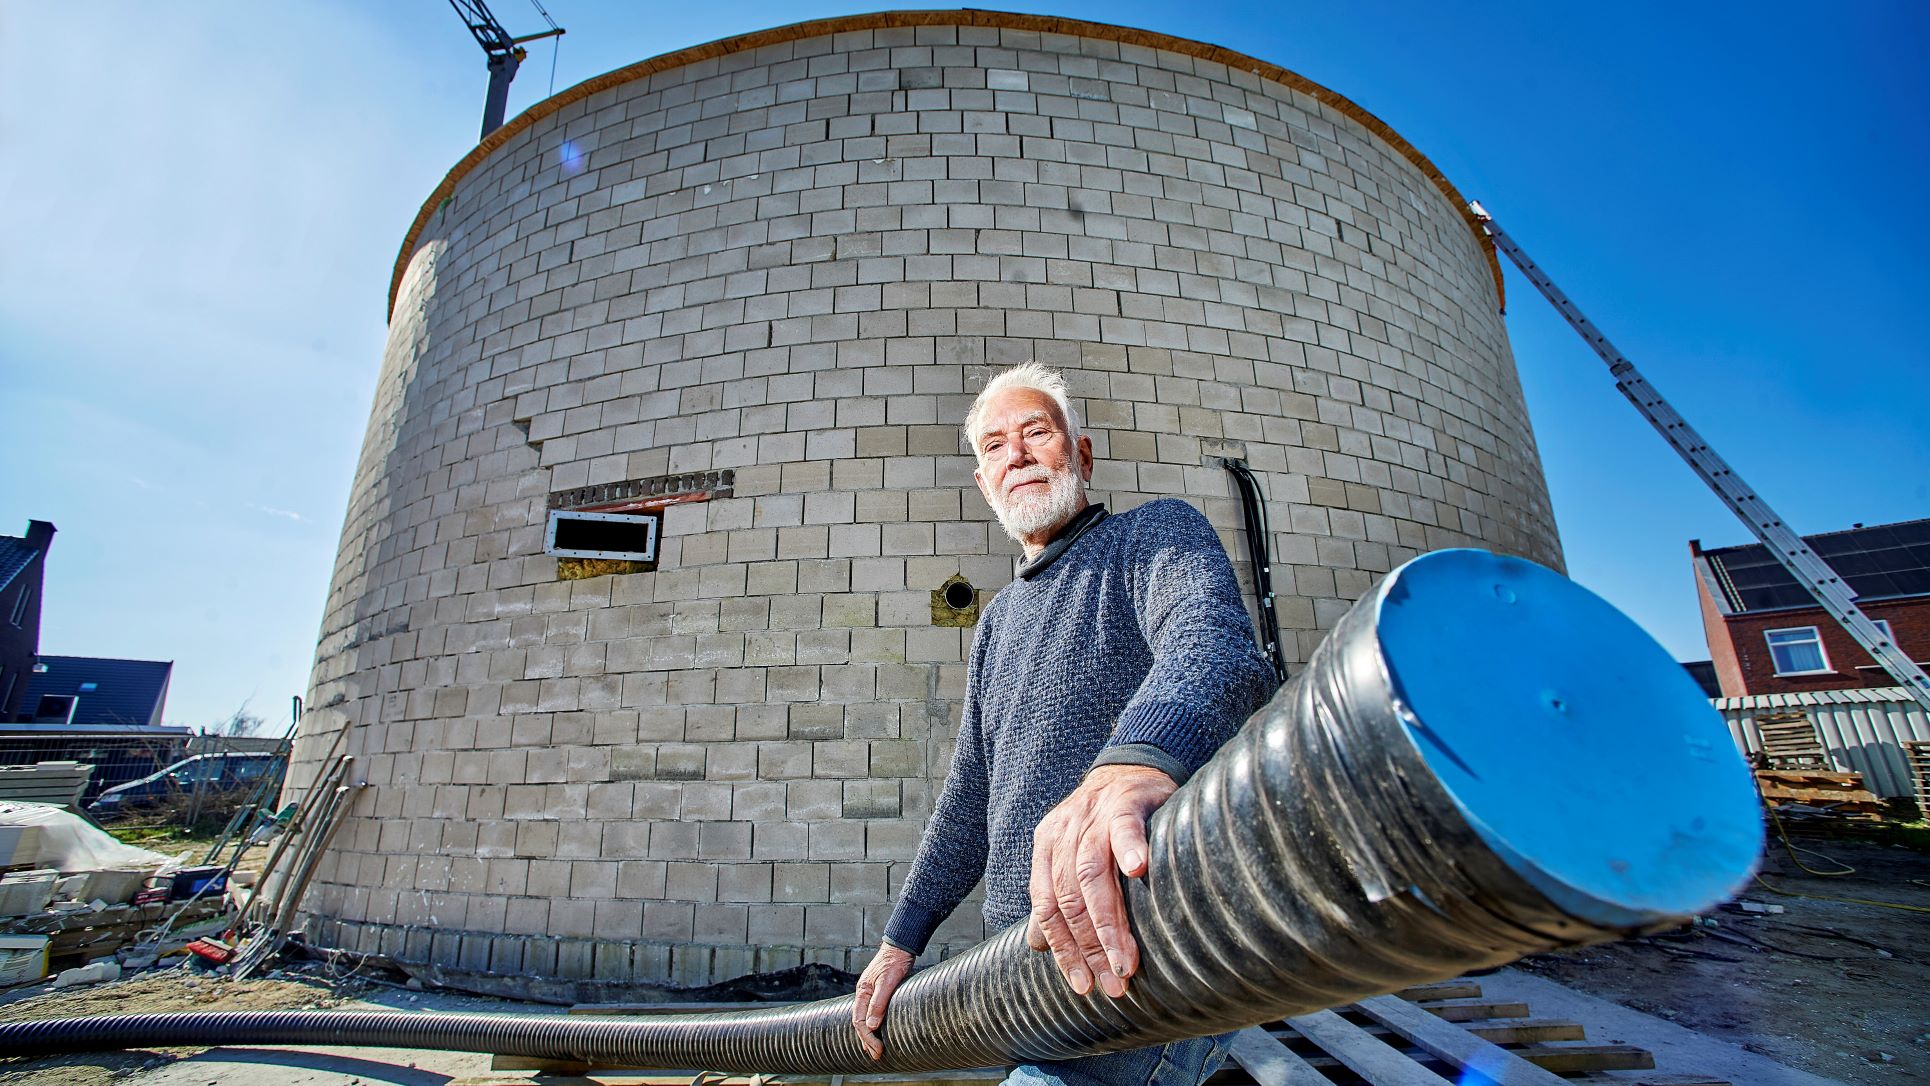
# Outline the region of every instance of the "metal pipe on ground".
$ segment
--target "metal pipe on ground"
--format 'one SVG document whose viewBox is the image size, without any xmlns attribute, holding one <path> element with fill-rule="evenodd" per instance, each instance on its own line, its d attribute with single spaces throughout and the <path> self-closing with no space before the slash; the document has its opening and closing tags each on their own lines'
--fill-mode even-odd
<svg viewBox="0 0 1930 1086">
<path fill-rule="evenodd" d="M 288 825 L 280 835 L 237 914 L 236 928 L 248 922 L 258 901 L 263 900 L 263 895 L 271 879 L 279 877 L 286 881 L 280 866 L 292 843 L 298 840 L 305 846 L 312 828 L 310 824 L 323 800 L 336 794 L 333 789 L 339 786 L 353 762 L 352 756 L 345 756 L 323 770 L 315 785 L 305 793 Z M 322 791 L 325 783 L 330 790 Z M 296 857 L 290 855 L 291 864 Z"/>
<path fill-rule="evenodd" d="M 1126 997 L 1074 996 L 1046 956 L 1026 948 L 1021 925 L 906 981 L 890 1006 L 882 1062 L 867 1060 L 850 1027 L 850 997 L 761 1011 L 616 1019 L 370 1012 L 255 1012 L 146 1015 L 0 1025 L 0 1051 L 22 1055 L 175 1044 L 354 1044 L 453 1049 L 575 1060 L 603 1066 L 806 1074 L 934 1071 L 1115 1051 L 1295 1016 L 1563 946 L 1603 941 L 1674 922 L 1726 899 L 1751 873 L 1763 832 L 1749 773 L 1688 674 L 1624 615 L 1555 573 L 1520 560 L 1462 549 L 1429 554 L 1400 567 L 1343 617 L 1305 669 L 1153 817 L 1151 871 L 1127 887 L 1142 963 Z"/>
<path fill-rule="evenodd" d="M 279 951 L 286 942 L 299 906 L 326 851 L 343 824 L 355 800 L 367 784 L 338 786 L 333 802 L 326 810 L 313 845 L 306 850 L 301 861 L 281 890 L 281 900 L 273 921 L 254 935 L 235 963 L 233 975 L 236 980 L 244 979 Z"/>
</svg>

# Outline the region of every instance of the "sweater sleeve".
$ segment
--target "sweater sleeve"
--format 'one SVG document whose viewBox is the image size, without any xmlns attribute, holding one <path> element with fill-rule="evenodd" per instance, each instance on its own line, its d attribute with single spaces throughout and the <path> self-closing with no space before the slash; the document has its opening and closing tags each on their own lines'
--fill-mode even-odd
<svg viewBox="0 0 1930 1086">
<path fill-rule="evenodd" d="M 1150 504 L 1141 518 L 1128 549 L 1133 606 L 1152 657 L 1152 666 L 1118 718 L 1106 750 L 1145 744 L 1164 752 L 1190 777 L 1276 689 L 1274 670 L 1259 650 L 1227 556 L 1206 518 L 1185 502 L 1165 500 Z M 1113 761 L 1132 761 L 1129 757 L 1110 755 Z"/>
<path fill-rule="evenodd" d="M 992 616 L 987 614 L 973 644 L 959 734 L 947 777 L 924 833 L 907 879 L 884 932 L 885 941 L 914 955 L 922 954 L 935 930 L 964 899 L 984 873 L 987 856 L 989 773 L 981 723 L 979 679 Z"/>
</svg>

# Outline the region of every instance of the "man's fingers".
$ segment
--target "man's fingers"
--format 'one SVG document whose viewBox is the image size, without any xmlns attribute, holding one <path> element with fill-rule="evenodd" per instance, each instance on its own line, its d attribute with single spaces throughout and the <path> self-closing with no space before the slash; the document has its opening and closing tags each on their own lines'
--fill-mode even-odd
<svg viewBox="0 0 1930 1086">
<path fill-rule="evenodd" d="M 903 974 L 893 970 L 888 970 L 879 976 L 869 999 L 866 1014 L 866 1024 L 869 1029 L 874 1030 L 881 1026 L 888 1005 L 897 987 L 902 982 Z"/>
<path fill-rule="evenodd" d="M 1128 962 L 1121 949 L 1121 936 L 1125 927 L 1117 874 L 1109 838 L 1103 825 L 1094 823 L 1080 841 L 1074 868 L 1075 883 L 1079 902 L 1078 919 L 1072 926 L 1103 993 L 1115 999 L 1125 992 L 1124 976 L 1129 975 Z"/>
<path fill-rule="evenodd" d="M 1125 893 L 1115 873 L 1100 882 L 1088 883 L 1088 906 L 1092 914 L 1094 925 L 1116 976 L 1127 979 L 1136 973 L 1138 964 L 1137 944 L 1132 935 L 1125 905 Z M 1145 819 L 1135 811 L 1123 810 L 1115 813 L 1108 823 L 1110 853 L 1117 864 L 1117 873 L 1136 878 L 1144 875 L 1149 864 L 1149 849 L 1145 832 Z"/>
<path fill-rule="evenodd" d="M 1041 927 L 1057 967 L 1076 994 L 1085 995 L 1091 990 L 1093 974 L 1059 911 L 1055 908 L 1049 908 L 1043 917 L 1035 911 L 1035 918 L 1041 920 Z"/>
<path fill-rule="evenodd" d="M 870 1023 L 870 1017 L 875 987 L 869 968 L 861 979 L 854 994 L 853 1013 L 853 1025 L 861 1046 L 872 1060 L 878 1060 L 882 1054 L 882 1044 L 875 1035 L 875 1026 Z"/>
<path fill-rule="evenodd" d="M 1145 830 L 1146 818 L 1134 810 L 1118 810 L 1112 816 L 1108 825 L 1112 853 L 1117 862 L 1119 871 L 1128 877 L 1137 878 L 1144 875 L 1148 866 L 1149 849 Z"/>
<path fill-rule="evenodd" d="M 852 1011 L 853 1024 L 861 1034 L 865 1032 L 866 1022 L 871 1001 L 873 986 L 869 969 L 866 974 L 861 977 L 855 989 Z"/>
<path fill-rule="evenodd" d="M 1046 927 L 1053 917 L 1056 893 L 1052 883 L 1052 857 L 1056 841 L 1047 832 L 1037 832 L 1035 836 L 1032 866 L 1028 889 L 1033 908 L 1028 920 L 1027 943 L 1035 952 L 1055 949 Z M 1055 822 L 1049 818 L 1040 826 L 1042 831 Z"/>
<path fill-rule="evenodd" d="M 883 1041 L 876 1033 L 883 1023 L 887 1007 L 896 989 L 912 971 L 914 961 L 909 954 L 886 946 L 868 965 L 855 987 L 852 1013 L 854 1029 L 862 1048 L 871 1060 L 880 1060 L 883 1053 Z"/>
<path fill-rule="evenodd" d="M 1101 989 L 1112 995 L 1116 987 L 1101 943 L 1092 925 L 1085 882 L 1091 877 L 1095 865 L 1110 871 L 1111 860 L 1100 841 L 1096 848 L 1092 831 L 1098 827 L 1088 821 L 1069 848 L 1062 848 L 1055 853 L 1052 874 L 1057 911 L 1068 932 L 1072 945 L 1070 952 L 1077 957 L 1078 963 L 1067 977 L 1082 995 L 1095 978 Z"/>
</svg>

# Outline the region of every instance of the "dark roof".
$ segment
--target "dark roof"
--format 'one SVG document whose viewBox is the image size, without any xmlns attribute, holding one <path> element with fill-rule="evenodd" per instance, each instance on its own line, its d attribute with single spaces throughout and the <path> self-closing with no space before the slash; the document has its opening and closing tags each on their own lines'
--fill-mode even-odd
<svg viewBox="0 0 1930 1086">
<path fill-rule="evenodd" d="M 173 664 L 169 662 L 41 655 L 16 712 L 30 717 L 43 695 L 78 696 L 73 725 L 138 725 L 159 724 Z M 94 683 L 94 690 L 82 690 L 82 685 Z"/>
<path fill-rule="evenodd" d="M 1930 595 L 1930 518 L 1803 537 L 1810 547 L 1842 577 L 1860 601 Z M 1730 609 L 1736 613 L 1819 606 L 1813 596 L 1760 543 L 1706 550 L 1701 553 Z"/>
<path fill-rule="evenodd" d="M 1684 668 L 1699 685 L 1706 696 L 1712 699 L 1721 697 L 1720 682 L 1712 660 L 1681 662 Z"/>
<path fill-rule="evenodd" d="M 0 589 L 4 589 L 19 573 L 28 567 L 40 552 L 39 548 L 32 545 L 24 538 L 8 536 L 0 536 Z"/>
</svg>

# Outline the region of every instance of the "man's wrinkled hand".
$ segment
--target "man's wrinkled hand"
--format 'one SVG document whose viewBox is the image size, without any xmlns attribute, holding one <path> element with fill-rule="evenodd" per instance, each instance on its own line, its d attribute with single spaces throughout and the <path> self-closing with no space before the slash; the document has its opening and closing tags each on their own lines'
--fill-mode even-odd
<svg viewBox="0 0 1930 1086">
<path fill-rule="evenodd" d="M 883 1023 L 887 1007 L 896 989 L 911 972 L 915 961 L 914 956 L 890 944 L 884 944 L 863 971 L 857 983 L 853 1008 L 853 1024 L 861 1045 L 872 1060 L 882 1059 L 883 1043 L 876 1033 Z"/>
<path fill-rule="evenodd" d="M 1128 765 L 1105 765 L 1092 770 L 1078 788 L 1047 815 L 1035 832 L 1030 891 L 1032 906 L 1026 938 L 1034 950 L 1050 950 L 1073 991 L 1084 996 L 1096 986 L 1109 997 L 1122 997 L 1138 965 L 1138 951 L 1128 923 L 1119 874 L 1139 878 L 1148 865 L 1147 818 L 1178 789 L 1173 779 L 1156 768 Z"/>
</svg>

